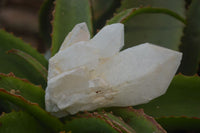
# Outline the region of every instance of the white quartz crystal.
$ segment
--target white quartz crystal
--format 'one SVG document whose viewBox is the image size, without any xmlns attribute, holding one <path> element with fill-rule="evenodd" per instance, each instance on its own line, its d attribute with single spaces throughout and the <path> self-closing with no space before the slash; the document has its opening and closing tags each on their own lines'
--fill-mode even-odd
<svg viewBox="0 0 200 133">
<path fill-rule="evenodd" d="M 147 43 L 143 44 L 121 51 L 120 50 L 124 44 L 124 25 L 119 23 L 106 26 L 90 40 L 90 36 L 87 27 L 85 23 L 80 23 L 74 27 L 74 28 L 65 39 L 58 53 L 49 60 L 48 84 L 46 90 L 45 100 L 46 104 L 46 110 L 50 112 L 57 117 L 61 117 L 70 114 L 74 114 L 80 111 L 91 111 L 101 107 L 122 106 L 131 106 L 148 102 L 153 99 L 165 93 L 172 79 L 178 68 L 182 57 L 182 53 Z"/>
</svg>

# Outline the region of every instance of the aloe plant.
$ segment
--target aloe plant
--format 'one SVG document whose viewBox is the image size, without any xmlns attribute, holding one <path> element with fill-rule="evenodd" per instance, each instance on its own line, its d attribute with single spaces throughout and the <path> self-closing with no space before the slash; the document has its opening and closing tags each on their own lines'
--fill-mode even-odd
<svg viewBox="0 0 200 133">
<path fill-rule="evenodd" d="M 78 22 L 86 22 L 93 37 L 104 25 L 115 23 L 124 23 L 125 29 L 125 44 L 130 44 L 123 47 L 125 49 L 140 43 L 149 42 L 157 44 L 183 53 L 183 59 L 178 73 L 174 78 L 165 94 L 153 100 L 148 103 L 131 107 L 123 107 L 100 108 L 94 111 L 87 112 L 80 112 L 74 115 L 70 115 L 60 118 L 55 117 L 45 110 L 45 90 L 47 82 L 48 60 L 40 53 L 20 39 L 2 29 L 0 31 L 0 109 L 1 114 L 0 119 L 0 132 L 5 133 L 25 133 L 29 132 L 34 133 L 39 132 L 82 133 L 96 132 L 103 133 L 136 133 L 146 133 L 154 132 L 158 133 L 173 132 L 200 132 L 200 100 L 199 96 L 200 88 L 199 66 L 200 58 L 200 0 L 193 0 L 189 3 L 184 0 L 158 0 L 160 1 L 152 0 L 80 0 L 46 0 L 41 7 L 40 14 L 40 33 L 48 46 L 51 47 L 51 56 L 55 55 L 59 49 L 64 38 Z M 53 19 L 49 19 L 52 13 Z"/>
</svg>

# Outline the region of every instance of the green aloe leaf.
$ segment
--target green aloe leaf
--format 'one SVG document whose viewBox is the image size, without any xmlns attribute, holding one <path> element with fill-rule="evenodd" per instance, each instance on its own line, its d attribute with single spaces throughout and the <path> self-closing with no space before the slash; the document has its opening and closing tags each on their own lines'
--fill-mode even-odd
<svg viewBox="0 0 200 133">
<path fill-rule="evenodd" d="M 96 118 L 91 118 L 93 117 L 89 118 L 84 117 L 82 118 L 76 118 L 71 121 L 66 123 L 66 130 L 70 132 L 71 130 L 71 132 L 80 133 L 87 133 L 91 132 L 92 133 L 92 132 L 99 133 L 119 133 L 114 129 L 107 123 L 103 120 Z"/>
<path fill-rule="evenodd" d="M 143 7 L 141 8 L 133 8 L 125 10 L 115 15 L 114 17 L 107 21 L 107 24 L 118 23 L 125 23 L 133 17 L 137 15 L 146 13 L 149 14 L 147 13 L 162 14 L 166 14 L 173 17 L 177 19 L 183 23 L 186 24 L 186 23 L 185 19 L 181 17 L 181 16 L 174 12 L 170 10 L 163 8 L 157 8 L 147 7 Z"/>
<path fill-rule="evenodd" d="M 180 117 L 176 117 L 170 116 L 172 117 L 163 117 L 155 119 L 164 127 L 162 128 L 165 128 L 169 133 L 171 132 L 175 133 L 179 132 L 180 133 L 184 131 L 186 133 L 186 132 L 189 133 L 199 133 L 200 131 L 200 119 L 198 118 L 185 117 L 185 116 Z"/>
<path fill-rule="evenodd" d="M 156 122 L 154 118 L 145 114 L 142 109 L 138 110 L 133 109 L 132 107 L 127 107 L 129 108 L 111 108 L 107 110 L 111 110 L 113 114 L 119 116 L 129 125 L 137 132 L 140 133 L 148 133 L 152 132 L 159 133 L 166 133 L 166 131 Z"/>
<path fill-rule="evenodd" d="M 10 73 L 9 75 L 1 74 L 0 75 L 0 88 L 3 88 L 8 91 L 14 94 L 19 95 L 23 97 L 27 100 L 28 100 L 33 103 L 37 103 L 40 107 L 45 108 L 44 97 L 45 93 L 43 89 L 39 86 L 34 85 L 31 83 L 23 79 L 18 78 L 13 75 L 15 74 Z"/>
<path fill-rule="evenodd" d="M 58 51 L 67 34 L 70 32 L 75 25 L 82 22 L 86 22 L 89 29 L 92 34 L 92 22 L 91 9 L 89 0 L 57 0 L 55 3 L 55 10 L 53 22 L 53 26 L 52 51 L 52 56 Z"/>
<path fill-rule="evenodd" d="M 43 55 L 42 55 L 33 48 L 28 44 L 24 42 L 19 38 L 16 37 L 9 33 L 8 33 L 5 31 L 1 29 L 0 30 L 0 46 L 1 50 L 7 49 L 4 51 L 7 51 L 11 49 L 18 49 L 23 51 L 29 54 L 37 60 L 44 66 L 47 68 L 48 67 L 48 63 L 46 59 L 45 59 Z"/>
<path fill-rule="evenodd" d="M 86 113 L 77 115 L 71 120 L 66 121 L 66 130 L 69 131 L 77 133 L 90 133 L 88 132 L 94 133 L 92 132 L 99 133 L 119 133 L 117 132 L 124 133 L 134 133 L 136 132 L 121 119 L 120 118 L 115 116 L 110 113 L 101 112 L 101 113 L 96 112 L 90 113 L 86 112 Z"/>
<path fill-rule="evenodd" d="M 198 65 L 200 62 L 200 1 L 198 0 L 192 0 L 192 2 L 187 13 L 187 24 L 184 30 L 184 35 L 182 39 L 182 43 L 180 47 L 180 50 L 184 53 L 183 56 L 182 63 L 180 67 L 180 72 L 186 75 L 195 75 L 193 74 L 197 73 Z"/>
<path fill-rule="evenodd" d="M 46 85 L 46 82 L 39 72 L 29 63 L 25 60 L 18 56 L 13 54 L 7 54 L 7 51 L 13 49 L 17 49 L 25 52 L 34 58 L 41 64 L 46 68 L 47 68 L 48 64 L 47 60 L 39 53 L 34 49 L 30 46 L 22 41 L 21 39 L 17 38 L 12 35 L 8 33 L 3 30 L 0 30 L 0 58 L 1 64 L 0 69 L 0 73 L 8 73 L 13 72 L 16 76 L 21 78 L 25 78 L 32 82 L 36 84 L 40 84 L 44 86 Z"/>
<path fill-rule="evenodd" d="M 14 94 L 13 94 L 9 92 L 4 89 L 0 89 L 0 95 L 1 99 L 6 100 L 7 100 L 12 103 L 18 106 L 23 109 L 28 113 L 30 114 L 41 123 L 47 128 L 49 128 L 49 130 L 51 130 L 55 132 L 61 131 L 65 128 L 62 126 L 64 126 L 59 120 L 59 119 L 53 116 L 52 116 L 47 112 L 40 107 L 39 108 L 38 104 L 32 103 L 29 101 L 28 101 L 21 96 Z"/>
<path fill-rule="evenodd" d="M 167 91 L 164 95 L 157 98 L 153 100 L 146 104 L 135 106 L 135 108 L 143 108 L 145 112 L 147 114 L 157 118 L 162 117 L 175 116 L 179 116 L 196 117 L 200 118 L 200 96 L 199 98 L 200 90 L 200 77 L 198 76 L 186 76 L 182 75 L 178 74 L 180 75 L 175 76 L 170 85 Z"/>
<path fill-rule="evenodd" d="M 3 133 L 41 133 L 50 132 L 48 131 L 43 126 L 31 116 L 25 112 L 19 111 L 21 112 L 12 112 L 7 114 L 3 113 L 0 117 L 0 132 Z"/>
<path fill-rule="evenodd" d="M 46 82 L 47 78 L 47 70 L 44 66 L 39 63 L 41 62 L 39 62 L 34 58 L 28 54 L 24 52 L 17 49 L 11 49 L 13 50 L 9 50 L 8 53 L 15 54 L 24 59 L 25 60 L 35 68 L 40 74 L 44 79 Z"/>
<path fill-rule="evenodd" d="M 50 22 L 52 18 L 52 12 L 51 12 L 53 9 L 53 4 L 54 0 L 45 0 L 41 6 L 39 13 L 39 24 L 40 34 L 45 42 L 46 42 L 46 43 L 49 47 L 51 44 L 51 35 L 50 35 L 52 31 L 52 29 L 51 22 Z"/>
<path fill-rule="evenodd" d="M 148 14 L 144 14 L 136 16 L 131 19 L 125 23 L 125 48 L 131 47 L 142 43 L 149 42 L 158 45 L 166 47 L 177 51 L 180 44 L 180 40 L 182 35 L 184 24 L 178 20 L 168 15 L 164 14 L 152 14 L 146 13 Z M 120 12 L 126 9 L 150 6 L 154 8 L 165 8 L 170 10 L 178 14 L 180 14 L 180 16 L 184 16 L 185 8 L 185 1 L 183 0 L 175 0 L 177 1 L 171 0 L 147 0 L 123 0 L 120 9 L 117 11 Z"/>
<path fill-rule="evenodd" d="M 94 116 L 98 118 L 102 119 L 108 123 L 110 123 L 113 128 L 116 127 L 116 129 L 119 129 L 117 130 L 123 132 L 128 133 L 135 133 L 136 131 L 127 124 L 125 123 L 121 117 L 117 117 L 112 114 L 112 111 L 111 113 L 101 112 L 99 113 L 94 113 Z"/>
</svg>

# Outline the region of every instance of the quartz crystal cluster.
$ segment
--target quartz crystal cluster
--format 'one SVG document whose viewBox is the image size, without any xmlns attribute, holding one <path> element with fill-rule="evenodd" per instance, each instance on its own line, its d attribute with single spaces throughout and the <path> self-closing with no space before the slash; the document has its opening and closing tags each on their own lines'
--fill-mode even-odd
<svg viewBox="0 0 200 133">
<path fill-rule="evenodd" d="M 75 26 L 65 39 L 57 54 L 56 54 L 49 60 L 48 83 L 45 96 L 46 110 L 50 112 L 57 117 L 61 117 L 70 114 L 74 114 L 80 111 L 91 111 L 101 107 L 122 106 L 131 106 L 148 102 L 153 99 L 165 93 L 172 79 L 176 72 L 182 58 L 182 54 L 178 52 L 154 45 L 146 43 L 120 51 L 120 50 L 124 45 L 124 25 L 119 23 L 106 26 L 103 28 L 91 39 L 86 23 L 80 23 Z"/>
</svg>

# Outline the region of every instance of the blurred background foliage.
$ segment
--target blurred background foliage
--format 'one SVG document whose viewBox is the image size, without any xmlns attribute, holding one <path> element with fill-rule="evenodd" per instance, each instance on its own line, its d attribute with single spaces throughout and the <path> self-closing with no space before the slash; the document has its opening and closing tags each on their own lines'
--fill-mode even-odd
<svg viewBox="0 0 200 133">
<path fill-rule="evenodd" d="M 136 132 L 140 133 L 147 132 L 169 132 L 196 133 L 200 132 L 200 77 L 200 0 L 0 0 L 0 59 L 1 63 L 0 68 L 0 112 L 2 113 L 0 119 L 0 132 L 4 133 L 29 132 L 102 132 Z M 146 104 L 136 106 L 132 108 L 116 108 L 100 109 L 94 112 L 87 112 L 65 117 L 60 119 L 55 118 L 45 111 L 44 102 L 44 97 L 47 79 L 46 79 L 48 68 L 48 59 L 57 52 L 64 38 L 76 24 L 82 22 L 86 22 L 89 28 L 91 35 L 94 36 L 104 25 L 119 22 L 124 23 L 125 27 L 125 49 L 142 43 L 149 42 L 171 49 L 183 52 L 183 58 L 179 69 L 170 86 L 166 94 L 153 100 Z"/>
</svg>

